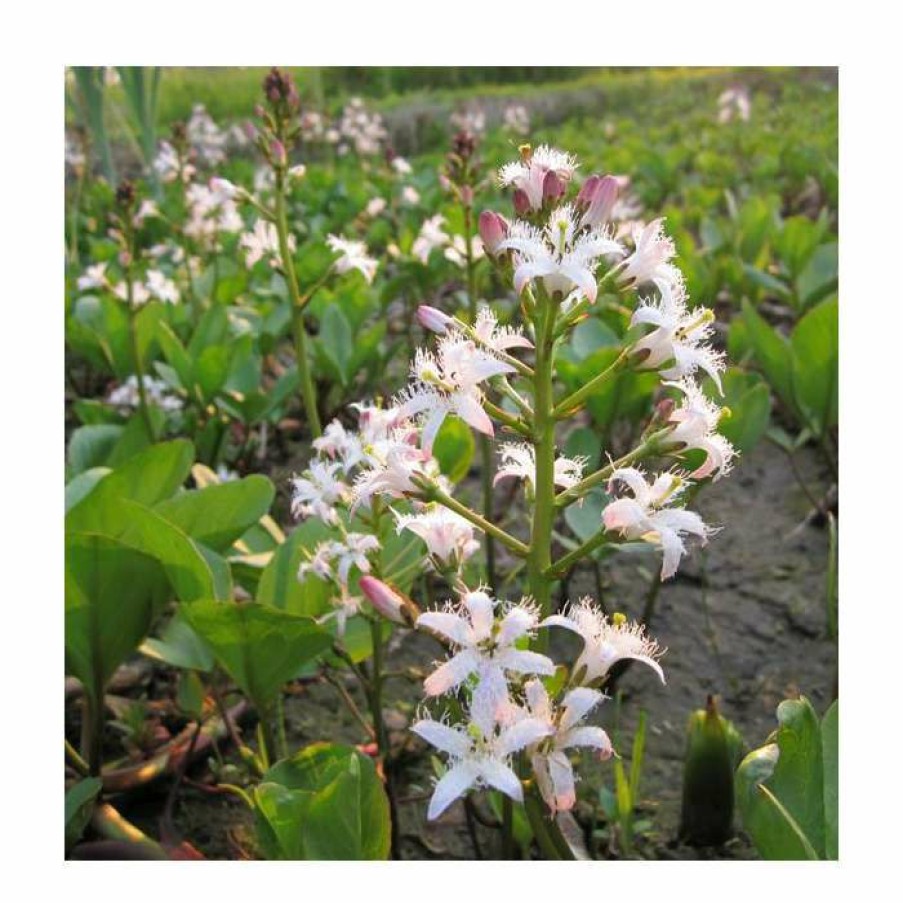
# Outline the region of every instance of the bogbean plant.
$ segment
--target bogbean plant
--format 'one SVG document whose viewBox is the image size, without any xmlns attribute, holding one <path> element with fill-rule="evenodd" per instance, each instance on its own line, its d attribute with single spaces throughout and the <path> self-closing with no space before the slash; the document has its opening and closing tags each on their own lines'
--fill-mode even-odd
<svg viewBox="0 0 903 903">
<path fill-rule="evenodd" d="M 501 278 L 511 284 L 519 300 L 519 317 L 503 326 L 491 308 L 481 307 L 470 321 L 424 305 L 417 311 L 420 324 L 437 335 L 435 347 L 418 347 L 411 363 L 409 385 L 386 405 L 359 402 L 355 431 L 334 420 L 314 444 L 316 455 L 294 484 L 294 513 L 332 525 L 333 533 L 311 551 L 298 576 L 332 585 L 333 617 L 341 624 L 361 612 L 373 629 L 373 658 L 368 668 L 355 668 L 368 693 L 382 755 L 386 752 L 381 700 L 383 642 L 377 616 L 431 635 L 449 654 L 424 680 L 425 705 L 411 731 L 448 757 L 429 804 L 428 818 L 436 819 L 457 799 L 486 786 L 505 795 L 504 826 L 510 832 L 512 804 L 523 805 L 534 835 L 546 857 L 569 858 L 573 855 L 554 815 L 573 807 L 577 796 L 572 754 L 583 747 L 606 759 L 615 752 L 605 731 L 586 720 L 605 698 L 604 687 L 617 661 L 642 661 L 664 682 L 660 648 L 642 626 L 617 613 L 609 617 L 588 597 L 558 613 L 553 605 L 553 586 L 597 550 L 637 542 L 660 551 L 660 580 L 673 576 L 690 543 L 704 544 L 714 531 L 682 503 L 700 481 L 718 479 L 730 470 L 735 449 L 717 430 L 725 411 L 701 390 L 697 378 L 707 376 L 719 391 L 724 357 L 710 345 L 713 312 L 690 304 L 661 219 L 634 229 L 630 248 L 615 238 L 609 220 L 618 192 L 615 178 L 591 175 L 574 197 L 575 159 L 556 149 L 524 145 L 518 159 L 500 170 L 499 183 L 513 188 L 514 220 L 487 209 L 478 217 L 482 244 Z M 637 446 L 587 475 L 582 460 L 561 455 L 561 443 L 588 398 L 626 370 L 655 372 L 669 396 L 654 409 Z M 517 478 L 523 485 L 524 529 L 510 532 L 462 502 L 433 455 L 444 423 L 455 418 L 491 440 L 503 431 L 495 482 Z M 560 392 L 556 377 L 556 358 L 578 324 L 602 301 L 631 307 L 630 328 L 614 361 L 574 391 Z M 435 608 L 429 598 L 411 599 L 381 573 L 378 553 L 382 531 L 393 522 L 398 533 L 413 532 L 424 543 L 426 565 L 445 582 L 448 601 Z M 490 537 L 526 570 L 521 601 L 498 599 L 498 584 L 481 584 L 475 564 L 479 543 Z M 594 532 L 566 554 L 558 555 L 553 537 L 557 520 L 601 485 L 610 493 Z M 576 661 L 555 661 L 549 641 L 556 628 L 576 633 L 584 644 Z M 695 454 L 692 471 L 680 466 Z"/>
</svg>

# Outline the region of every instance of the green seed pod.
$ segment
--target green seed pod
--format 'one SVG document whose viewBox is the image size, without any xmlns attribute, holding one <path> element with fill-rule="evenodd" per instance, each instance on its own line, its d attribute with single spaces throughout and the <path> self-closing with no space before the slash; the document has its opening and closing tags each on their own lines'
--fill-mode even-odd
<svg viewBox="0 0 903 903">
<path fill-rule="evenodd" d="M 715 704 L 714 697 L 710 695 L 705 708 L 693 712 L 689 720 L 684 772 L 680 838 L 689 844 L 703 846 L 724 844 L 732 835 L 734 800 L 733 770 L 740 744 L 740 738 L 732 724 L 720 715 Z"/>
</svg>

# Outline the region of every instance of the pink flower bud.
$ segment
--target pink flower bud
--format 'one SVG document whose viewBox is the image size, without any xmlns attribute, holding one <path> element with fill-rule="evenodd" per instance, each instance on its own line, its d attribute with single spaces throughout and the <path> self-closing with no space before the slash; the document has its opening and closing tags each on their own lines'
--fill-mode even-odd
<svg viewBox="0 0 903 903">
<path fill-rule="evenodd" d="M 576 205 L 584 209 L 589 206 L 594 196 L 601 178 L 598 174 L 593 174 L 587 178 L 580 189 L 576 199 Z"/>
<path fill-rule="evenodd" d="M 231 181 L 217 177 L 212 177 L 209 182 L 210 189 L 216 193 L 228 199 L 233 199 L 237 196 L 239 189 Z"/>
<path fill-rule="evenodd" d="M 618 197 L 618 182 L 614 176 L 608 175 L 601 177 L 593 174 L 583 185 L 577 199 L 578 204 L 586 207 L 586 211 L 581 222 L 594 228 L 604 224 L 611 218 L 611 214 Z"/>
<path fill-rule="evenodd" d="M 360 590 L 382 616 L 396 623 L 403 624 L 408 624 L 413 622 L 411 609 L 413 603 L 384 582 L 370 575 L 365 575 L 359 581 Z"/>
<path fill-rule="evenodd" d="M 499 244 L 507 237 L 509 225 L 506 219 L 493 211 L 481 211 L 479 218 L 479 233 L 487 252 L 494 255 Z"/>
<path fill-rule="evenodd" d="M 543 203 L 554 202 L 564 195 L 566 187 L 564 182 L 555 171 L 549 170 L 545 175 L 543 179 Z"/>
<path fill-rule="evenodd" d="M 531 206 L 529 198 L 526 192 L 518 187 L 513 194 L 513 203 L 515 211 L 519 216 L 526 215 L 531 210 Z"/>
<path fill-rule="evenodd" d="M 270 147 L 270 151 L 275 162 L 280 165 L 285 165 L 287 162 L 287 155 L 284 145 L 278 140 L 272 140 Z"/>
<path fill-rule="evenodd" d="M 424 328 L 438 334 L 444 334 L 455 320 L 436 308 L 426 305 L 420 305 L 417 310 L 417 320 Z"/>
<path fill-rule="evenodd" d="M 472 206 L 474 195 L 473 190 L 470 186 L 466 185 L 460 188 L 461 202 L 467 206 Z"/>
</svg>

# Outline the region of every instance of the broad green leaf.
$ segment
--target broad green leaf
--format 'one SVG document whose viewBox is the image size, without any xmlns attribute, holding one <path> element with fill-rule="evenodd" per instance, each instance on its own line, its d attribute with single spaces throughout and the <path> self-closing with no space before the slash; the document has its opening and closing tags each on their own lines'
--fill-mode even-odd
<svg viewBox="0 0 903 903">
<path fill-rule="evenodd" d="M 192 361 L 186 349 L 167 322 L 160 321 L 157 328 L 157 338 L 164 356 L 177 375 L 182 387 L 187 390 L 192 389 L 194 378 L 194 369 Z"/>
<path fill-rule="evenodd" d="M 788 341 L 762 318 L 745 298 L 742 307 L 747 329 L 747 334 L 757 362 L 775 393 L 792 410 L 794 406 L 794 396 L 792 390 L 792 360 L 790 347 Z"/>
<path fill-rule="evenodd" d="M 588 540 L 602 529 L 602 511 L 610 499 L 602 489 L 593 489 L 584 498 L 582 504 L 572 504 L 565 509 L 565 521 L 581 542 Z"/>
<path fill-rule="evenodd" d="M 80 474 L 65 486 L 65 511 L 67 512 L 76 505 L 91 492 L 102 479 L 112 472 L 109 467 L 95 467 Z"/>
<path fill-rule="evenodd" d="M 347 385 L 353 375 L 350 371 L 350 365 L 354 351 L 354 338 L 351 328 L 345 315 L 337 304 L 332 304 L 326 311 L 322 319 L 319 337 L 319 343 L 328 360 L 332 362 L 343 386 Z"/>
<path fill-rule="evenodd" d="M 70 474 L 74 477 L 89 469 L 105 465 L 111 452 L 124 429 L 121 425 L 103 424 L 78 427 L 72 434 L 67 451 L 67 456 Z"/>
<path fill-rule="evenodd" d="M 65 600 L 65 636 L 66 670 L 81 680 L 90 696 L 99 693 L 120 663 L 134 651 L 148 632 L 163 603 L 170 597 L 169 584 L 161 563 L 123 542 L 98 534 L 71 532 L 66 535 Z"/>
<path fill-rule="evenodd" d="M 195 362 L 194 371 L 194 377 L 200 398 L 205 403 L 209 403 L 223 387 L 228 376 L 231 357 L 231 349 L 223 345 L 213 345 L 205 348 Z"/>
<path fill-rule="evenodd" d="M 273 858 L 298 858 L 324 860 L 343 860 L 386 859 L 389 853 L 391 829 L 388 800 L 372 760 L 352 748 L 335 744 L 318 743 L 309 746 L 293 757 L 275 764 L 264 776 L 259 790 L 267 788 L 255 798 L 272 833 L 264 835 L 268 840 L 275 836 L 277 847 L 268 846 L 267 853 Z"/>
<path fill-rule="evenodd" d="M 328 648 L 332 642 L 329 635 L 310 618 L 295 615 L 258 603 L 223 603 L 212 601 L 202 601 L 182 606 L 181 610 L 185 619 L 209 648 L 218 662 L 261 712 L 269 708 L 283 684 L 294 677 L 298 670 Z"/>
<path fill-rule="evenodd" d="M 795 859 L 824 858 L 826 849 L 825 788 L 822 743 L 822 728 L 811 705 L 805 697 L 781 702 L 777 711 L 779 726 L 768 744 L 750 753 L 741 763 L 736 776 L 737 800 L 745 828 L 764 859 Z"/>
<path fill-rule="evenodd" d="M 119 467 L 132 457 L 152 445 L 158 436 L 162 434 L 166 416 L 162 410 L 153 405 L 149 405 L 147 412 L 151 430 L 150 436 L 144 419 L 139 410 L 135 412 L 129 420 L 111 453 L 107 461 L 107 465 L 115 469 Z"/>
<path fill-rule="evenodd" d="M 194 455 L 193 445 L 188 440 L 176 440 L 171 442 L 158 444 L 135 456 L 102 480 L 97 487 L 67 514 L 66 527 L 70 530 L 93 530 L 103 532 L 104 512 L 109 512 L 118 500 L 129 499 L 151 507 L 163 499 L 171 496 L 187 477 Z"/>
<path fill-rule="evenodd" d="M 792 371 L 793 392 L 800 409 L 805 413 L 815 432 L 821 436 L 837 423 L 838 398 L 838 355 L 839 349 L 837 300 L 825 301 L 811 310 L 797 324 L 791 336 L 791 344 L 793 356 Z"/>
<path fill-rule="evenodd" d="M 194 539 L 219 552 L 224 552 L 255 523 L 268 512 L 275 493 L 274 485 L 265 476 L 253 475 L 243 479 L 196 490 L 182 492 L 157 504 L 154 510 L 177 525 Z"/>
<path fill-rule="evenodd" d="M 433 446 L 433 454 L 439 463 L 441 471 L 454 483 L 460 482 L 469 471 L 474 456 L 475 444 L 472 428 L 456 417 L 447 417 L 442 424 Z"/>
<path fill-rule="evenodd" d="M 602 450 L 600 438 L 594 430 L 586 427 L 581 427 L 571 432 L 567 438 L 564 448 L 564 454 L 570 458 L 581 457 L 587 459 L 583 473 L 588 474 L 598 468 L 601 460 Z"/>
<path fill-rule="evenodd" d="M 796 283 L 797 294 L 802 304 L 803 310 L 808 308 L 836 290 L 838 282 L 838 246 L 836 242 L 819 246 L 799 276 Z"/>
<path fill-rule="evenodd" d="M 577 359 L 581 361 L 601 349 L 619 347 L 621 343 L 620 339 L 612 329 L 596 316 L 586 319 L 573 330 L 570 345 Z"/>
<path fill-rule="evenodd" d="M 189 669 L 206 673 L 212 669 L 214 662 L 213 656 L 208 646 L 204 644 L 183 617 L 180 608 L 160 631 L 159 637 L 148 638 L 140 647 L 139 651 L 148 657 L 182 669 Z"/>
<path fill-rule="evenodd" d="M 102 790 L 102 781 L 96 777 L 87 777 L 75 784 L 65 793 L 65 847 L 67 851 L 78 841 L 91 818 L 95 804 Z"/>
<path fill-rule="evenodd" d="M 256 598 L 260 603 L 297 614 L 318 615 L 328 611 L 331 591 L 328 584 L 313 575 L 308 575 L 302 583 L 298 579 L 298 570 L 302 562 L 311 557 L 318 543 L 334 535 L 328 526 L 318 519 L 310 519 L 297 526 L 275 553 L 260 578 Z"/>
<path fill-rule="evenodd" d="M 823 758 L 824 780 L 825 846 L 825 858 L 833 860 L 838 858 L 838 743 L 838 704 L 836 700 L 824 715 L 821 725 L 821 734 Z"/>
</svg>

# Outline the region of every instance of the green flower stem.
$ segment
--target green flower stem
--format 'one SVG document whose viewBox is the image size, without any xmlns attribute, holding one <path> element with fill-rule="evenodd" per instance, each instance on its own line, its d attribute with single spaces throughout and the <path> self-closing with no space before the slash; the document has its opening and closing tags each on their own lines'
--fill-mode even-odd
<svg viewBox="0 0 903 903">
<path fill-rule="evenodd" d="M 478 303 L 476 281 L 476 269 L 473 251 L 473 235 L 474 231 L 472 203 L 462 199 L 463 210 L 467 291 L 470 321 L 471 327 L 476 324 Z M 490 523 L 493 519 L 493 493 L 494 461 L 489 436 L 481 435 L 479 440 L 481 459 L 481 480 L 483 517 Z M 495 543 L 492 534 L 487 533 L 485 543 L 487 581 L 490 587 L 496 587 L 496 566 Z"/>
<path fill-rule="evenodd" d="M 97 833 L 108 839 L 133 844 L 143 850 L 146 858 L 157 860 L 165 860 L 170 859 L 161 845 L 138 829 L 135 825 L 128 821 L 112 806 L 105 802 L 96 806 L 91 820 L 92 826 Z"/>
<path fill-rule="evenodd" d="M 542 801 L 531 792 L 526 793 L 524 802 L 525 810 L 536 840 L 546 857 L 551 860 L 574 860 L 575 856 L 555 820 L 547 817 L 545 807 Z"/>
<path fill-rule="evenodd" d="M 527 438 L 532 438 L 533 434 L 529 426 L 522 421 L 487 400 L 484 399 L 483 406 L 487 413 L 514 431 Z"/>
<path fill-rule="evenodd" d="M 314 438 L 318 438 L 322 433 L 307 349 L 307 334 L 304 322 L 303 310 L 306 300 L 301 296 L 288 240 L 288 229 L 285 198 L 285 174 L 284 167 L 278 165 L 275 169 L 276 180 L 275 221 L 282 265 L 289 291 L 292 308 L 292 325 L 298 371 L 301 385 L 301 395 L 311 433 Z"/>
<path fill-rule="evenodd" d="M 559 508 L 564 508 L 584 497 L 588 491 L 609 479 L 611 475 L 616 469 L 629 466 L 645 458 L 659 453 L 660 449 L 659 439 L 669 431 L 663 430 L 650 436 L 634 449 L 615 461 L 596 471 L 569 489 L 563 491 L 556 496 L 554 504 Z"/>
<path fill-rule="evenodd" d="M 137 310 L 134 304 L 134 288 L 132 271 L 133 249 L 134 245 L 131 224 L 125 230 L 127 245 L 127 257 L 128 263 L 125 269 L 129 332 L 138 388 L 140 413 L 144 423 L 149 443 L 156 439 L 149 412 L 144 379 L 144 372 L 137 332 Z M 126 213 L 128 218 L 130 224 L 130 213 Z"/>
<path fill-rule="evenodd" d="M 457 513 L 486 533 L 499 541 L 517 555 L 525 559 L 529 557 L 531 553 L 528 546 L 445 493 L 437 487 L 429 486 L 424 490 L 428 500 L 437 502 Z"/>
<path fill-rule="evenodd" d="M 606 543 L 609 532 L 603 528 L 575 549 L 558 560 L 546 570 L 546 575 L 550 580 L 565 575 L 570 568 L 581 560 Z"/>
<path fill-rule="evenodd" d="M 623 350 L 611 365 L 580 388 L 565 398 L 556 405 L 553 413 L 555 418 L 560 419 L 568 416 L 587 398 L 594 394 L 597 390 L 626 366 L 629 356 L 630 348 Z"/>
<path fill-rule="evenodd" d="M 88 764 L 85 760 L 72 745 L 68 740 L 65 740 L 65 751 L 67 758 L 74 769 L 82 776 L 90 776 L 90 768 Z"/>
<path fill-rule="evenodd" d="M 545 575 L 551 564 L 552 531 L 555 513 L 554 463 L 555 457 L 555 424 L 553 392 L 554 334 L 556 308 L 555 301 L 542 292 L 538 296 L 534 322 L 536 337 L 535 362 L 535 374 L 533 383 L 534 407 L 535 492 L 527 570 L 530 592 L 539 607 L 541 619 L 551 615 L 551 597 L 552 581 Z M 546 631 L 536 641 L 539 651 L 544 651 L 547 643 Z"/>
</svg>

